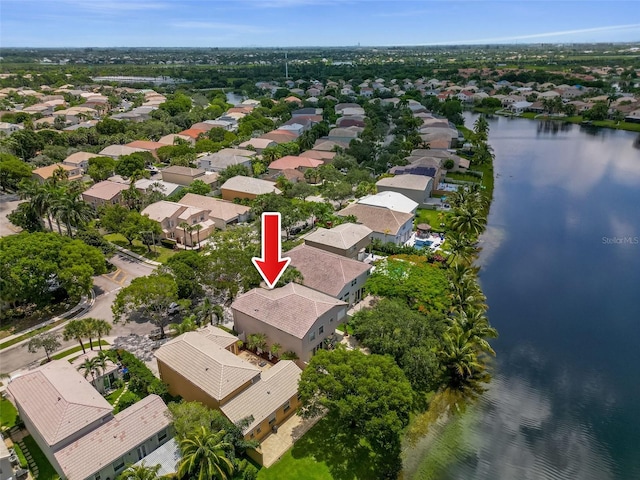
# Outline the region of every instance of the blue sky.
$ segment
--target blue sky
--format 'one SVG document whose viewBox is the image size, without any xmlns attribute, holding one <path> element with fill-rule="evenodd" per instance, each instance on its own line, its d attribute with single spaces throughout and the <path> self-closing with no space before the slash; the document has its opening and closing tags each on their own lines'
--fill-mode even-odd
<svg viewBox="0 0 640 480">
<path fill-rule="evenodd" d="M 460 1 L 454 0 L 422 0 L 408 1 L 384 0 L 186 0 L 0 0 L 0 47 L 124 47 L 258 47 L 279 46 L 422 45 L 445 44 L 603 42 L 614 41 L 640 41 L 640 0 L 592 0 L 555 1 L 545 0 Z"/>
</svg>

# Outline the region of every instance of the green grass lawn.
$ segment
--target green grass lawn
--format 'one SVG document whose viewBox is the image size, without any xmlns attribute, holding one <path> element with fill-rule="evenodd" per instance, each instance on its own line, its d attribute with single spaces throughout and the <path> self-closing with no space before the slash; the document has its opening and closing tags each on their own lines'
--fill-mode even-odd
<svg viewBox="0 0 640 480">
<path fill-rule="evenodd" d="M 346 435 L 337 429 L 330 419 L 324 418 L 312 428 L 283 456 L 281 460 L 269 468 L 260 470 L 257 480 L 339 480 L 374 479 L 379 477 L 376 473 L 380 471 L 380 464 L 386 460 L 375 454 L 363 440 L 354 435 Z"/>
<path fill-rule="evenodd" d="M 59 480 L 59 477 L 55 470 L 31 436 L 26 436 L 23 440 L 27 449 L 31 455 L 37 466 L 39 471 L 38 480 Z"/>
<path fill-rule="evenodd" d="M 15 426 L 18 414 L 16 409 L 10 401 L 4 398 L 0 398 L 0 426 L 9 429 Z"/>
<path fill-rule="evenodd" d="M 466 173 L 456 172 L 451 172 L 446 174 L 446 177 L 452 179 L 457 180 L 477 183 L 481 183 L 481 179 L 475 176 Z"/>
<path fill-rule="evenodd" d="M 172 256 L 176 254 L 178 250 L 174 250 L 166 248 L 160 245 L 156 245 L 152 247 L 154 251 L 153 252 L 149 252 L 147 247 L 139 240 L 134 240 L 132 247 L 122 234 L 108 234 L 103 237 L 109 241 L 117 245 L 127 249 L 148 259 L 164 263 Z"/>
<path fill-rule="evenodd" d="M 113 406 L 115 402 L 118 398 L 124 389 L 124 387 L 123 387 L 114 391 L 105 397 L 106 400 Z"/>
<path fill-rule="evenodd" d="M 444 223 L 446 225 L 451 215 L 451 212 L 443 212 L 438 210 L 424 209 L 418 209 L 414 223 L 415 226 L 422 223 L 427 223 L 432 227 L 432 231 L 437 232 L 443 232 L 446 230 L 446 226 L 444 227 L 440 227 L 440 223 Z M 445 214 L 441 217 L 442 212 Z"/>
<path fill-rule="evenodd" d="M 21 467 L 27 469 L 28 467 L 28 463 L 24 454 L 18 444 L 14 444 L 13 447 L 18 457 L 19 461 Z"/>
<path fill-rule="evenodd" d="M 61 359 L 67 356 L 82 350 L 81 346 L 79 344 L 72 348 L 71 348 L 52 356 L 51 358 L 56 360 Z M 87 351 L 91 350 L 90 349 L 90 343 L 89 342 L 85 343 L 84 342 L 84 346 Z M 94 347 L 97 350 L 99 346 L 98 341 L 94 339 L 93 343 Z M 101 340 L 101 346 L 107 346 L 110 344 L 104 340 Z"/>
</svg>

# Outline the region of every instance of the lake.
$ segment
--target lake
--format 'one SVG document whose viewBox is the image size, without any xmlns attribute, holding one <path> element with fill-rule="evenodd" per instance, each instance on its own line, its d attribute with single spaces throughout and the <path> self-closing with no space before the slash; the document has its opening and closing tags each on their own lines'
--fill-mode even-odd
<svg viewBox="0 0 640 480">
<path fill-rule="evenodd" d="M 640 140 L 637 133 L 498 117 L 491 119 L 489 141 L 495 151 L 496 187 L 486 233 L 482 236 L 481 282 L 488 301 L 490 322 L 500 331 L 500 338 L 493 342 L 497 355 L 488 392 L 467 413 L 410 451 L 405 465 L 408 478 L 467 479 L 568 479 L 575 480 L 640 479 Z M 471 126 L 475 116 L 466 115 L 467 126 Z"/>
</svg>

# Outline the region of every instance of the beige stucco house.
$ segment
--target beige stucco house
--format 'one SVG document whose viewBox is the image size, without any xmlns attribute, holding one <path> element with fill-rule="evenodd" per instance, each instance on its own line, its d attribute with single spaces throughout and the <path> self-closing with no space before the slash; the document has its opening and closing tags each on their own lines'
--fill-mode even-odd
<svg viewBox="0 0 640 480">
<path fill-rule="evenodd" d="M 433 189 L 433 180 L 430 176 L 421 175 L 407 174 L 384 178 L 376 182 L 377 192 L 395 192 L 401 194 L 417 203 L 420 207 L 426 205 Z"/>
<path fill-rule="evenodd" d="M 91 205 L 95 208 L 105 205 L 113 205 L 121 203 L 122 199 L 122 192 L 130 187 L 126 184 L 105 180 L 106 181 L 98 182 L 82 193 L 83 200 Z"/>
<path fill-rule="evenodd" d="M 306 245 L 349 258 L 357 260 L 363 260 L 366 255 L 366 249 L 371 243 L 371 236 L 373 231 L 365 225 L 349 223 L 345 223 L 329 229 L 319 228 L 303 238 Z"/>
<path fill-rule="evenodd" d="M 228 201 L 191 193 L 189 193 L 180 199 L 178 203 L 189 206 L 199 208 L 208 212 L 208 216 L 215 224 L 216 228 L 223 230 L 229 225 L 245 222 L 249 219 L 251 209 L 249 207 L 233 203 Z"/>
<path fill-rule="evenodd" d="M 343 301 L 350 306 L 360 301 L 364 296 L 364 285 L 370 273 L 371 265 L 307 245 L 300 245 L 287 252 L 287 256 L 292 259 L 290 265 L 301 272 L 304 285 Z"/>
<path fill-rule="evenodd" d="M 270 290 L 257 288 L 238 296 L 231 307 L 233 313 L 235 329 L 241 337 L 259 333 L 266 334 L 268 346 L 278 342 L 282 347 L 282 351 L 290 351 L 298 356 L 297 364 L 303 368 L 317 350 L 325 348 L 326 344 L 325 340 L 335 331 L 335 327 L 343 321 L 346 315 L 347 303 L 300 284 L 290 283 L 283 287 Z"/>
<path fill-rule="evenodd" d="M 214 221 L 210 219 L 207 211 L 203 209 L 180 204 L 163 200 L 152 204 L 146 207 L 141 213 L 160 223 L 162 230 L 162 238 L 173 239 L 182 244 L 189 246 L 197 245 L 198 239 L 201 241 L 207 238 L 215 229 L 215 225 Z M 189 231 L 189 226 L 192 230 L 191 234 Z"/>
<path fill-rule="evenodd" d="M 357 203 L 350 205 L 335 213 L 339 216 L 355 216 L 358 223 L 365 225 L 373 231 L 372 238 L 378 239 L 385 243 L 390 242 L 401 245 L 407 242 L 410 237 L 412 232 L 414 214 L 396 211 L 380 206 L 365 205 Z"/>
<path fill-rule="evenodd" d="M 245 199 L 254 200 L 258 195 L 272 193 L 281 194 L 281 191 L 276 187 L 274 182 L 243 176 L 236 176 L 227 180 L 221 187 L 222 198 L 225 200 L 232 201 L 235 199 Z"/>
<path fill-rule="evenodd" d="M 172 437 L 171 424 L 166 406 L 159 396 L 151 395 L 115 415 L 111 406 L 85 378 L 67 360 L 55 360 L 15 378 L 9 383 L 7 390 L 30 434 L 61 478 L 68 480 L 98 480 L 114 479 L 124 470 L 126 465 L 142 459 Z"/>
</svg>

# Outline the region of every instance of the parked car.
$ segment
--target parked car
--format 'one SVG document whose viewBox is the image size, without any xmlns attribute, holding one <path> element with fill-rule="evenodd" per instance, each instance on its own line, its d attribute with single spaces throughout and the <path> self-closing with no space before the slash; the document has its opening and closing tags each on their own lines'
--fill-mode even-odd
<svg viewBox="0 0 640 480">
<path fill-rule="evenodd" d="M 168 310 L 168 314 L 171 315 L 177 314 L 180 310 L 180 306 L 176 303 L 174 302 L 170 304 Z"/>
</svg>

